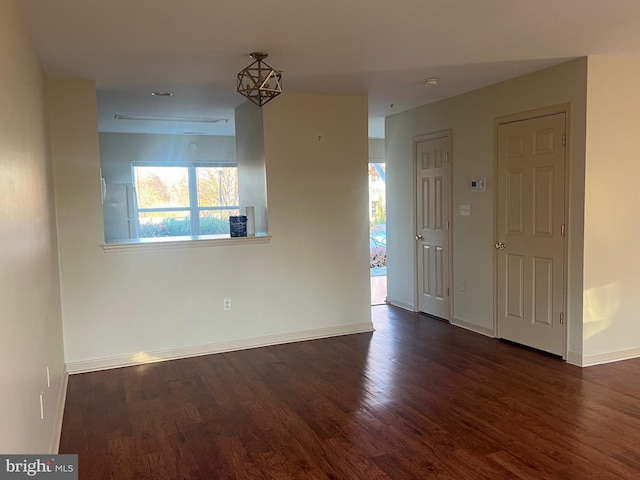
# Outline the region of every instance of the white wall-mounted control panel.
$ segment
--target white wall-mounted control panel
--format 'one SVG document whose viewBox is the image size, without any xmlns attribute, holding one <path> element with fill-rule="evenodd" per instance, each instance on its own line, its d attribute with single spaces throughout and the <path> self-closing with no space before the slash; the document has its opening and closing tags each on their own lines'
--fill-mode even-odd
<svg viewBox="0 0 640 480">
<path fill-rule="evenodd" d="M 486 189 L 486 178 L 480 178 L 476 179 L 471 179 L 469 183 L 470 189 L 472 192 L 485 191 Z"/>
</svg>

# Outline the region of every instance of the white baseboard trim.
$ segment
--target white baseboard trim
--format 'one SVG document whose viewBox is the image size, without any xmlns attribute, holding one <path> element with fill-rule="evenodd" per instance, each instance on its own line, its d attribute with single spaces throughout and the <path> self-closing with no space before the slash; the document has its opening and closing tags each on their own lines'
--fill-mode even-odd
<svg viewBox="0 0 640 480">
<path fill-rule="evenodd" d="M 450 323 L 455 326 L 469 330 L 474 332 L 480 334 L 493 338 L 495 337 L 493 330 L 485 327 L 480 326 L 455 318 L 453 318 Z"/>
<path fill-rule="evenodd" d="M 373 322 L 361 323 L 307 330 L 238 340 L 159 351 L 134 354 L 93 360 L 71 362 L 65 363 L 68 374 L 75 374 L 158 362 L 177 359 L 248 349 L 274 345 L 361 333 L 374 332 Z"/>
<path fill-rule="evenodd" d="M 640 357 L 640 347 L 631 348 L 615 351 L 589 355 L 582 355 L 581 367 L 586 367 L 626 360 Z"/>
<path fill-rule="evenodd" d="M 391 297 L 386 297 L 386 301 L 387 303 L 409 311 L 414 312 L 416 311 L 414 305 L 397 300 L 390 298 Z"/>
<path fill-rule="evenodd" d="M 59 392 L 54 421 L 51 441 L 50 444 L 50 454 L 58 454 L 62 429 L 63 418 L 66 401 L 68 381 L 68 374 L 66 370 L 63 373 L 59 388 Z"/>
<path fill-rule="evenodd" d="M 582 354 L 576 352 L 570 351 L 567 352 L 566 362 L 572 365 L 580 367 L 583 367 L 583 358 Z"/>
</svg>

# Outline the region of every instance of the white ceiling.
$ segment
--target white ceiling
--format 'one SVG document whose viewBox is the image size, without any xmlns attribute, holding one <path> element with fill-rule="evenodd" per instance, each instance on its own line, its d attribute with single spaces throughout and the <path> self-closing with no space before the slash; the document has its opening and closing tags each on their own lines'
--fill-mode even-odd
<svg viewBox="0 0 640 480">
<path fill-rule="evenodd" d="M 585 55 L 640 55 L 640 0 L 395 0 L 266 0 L 18 0 L 46 74 L 55 76 L 92 79 L 97 81 L 100 131 L 233 134 L 233 109 L 245 99 L 235 92 L 236 73 L 249 64 L 251 51 L 267 51 L 270 66 L 283 70 L 283 90 L 294 92 L 365 94 L 369 95 L 370 137 L 380 137 L 384 135 L 383 117 Z M 227 118 L 231 121 L 214 124 L 113 120 L 114 114 L 161 115 Z M 440 79 L 438 87 L 424 88 L 423 80 L 434 76 Z M 151 97 L 151 91 L 169 91 L 175 94 L 167 98 Z"/>
</svg>

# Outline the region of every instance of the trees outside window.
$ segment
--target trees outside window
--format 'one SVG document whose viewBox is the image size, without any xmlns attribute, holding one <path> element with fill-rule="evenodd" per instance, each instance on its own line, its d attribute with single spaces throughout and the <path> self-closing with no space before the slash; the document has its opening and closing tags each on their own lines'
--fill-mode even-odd
<svg viewBox="0 0 640 480">
<path fill-rule="evenodd" d="M 238 182 L 237 167 L 224 164 L 207 164 L 164 166 L 139 165 L 133 164 L 133 174 L 135 193 L 135 214 L 139 238 L 152 237 L 223 234 L 229 233 L 229 216 L 239 214 Z"/>
</svg>

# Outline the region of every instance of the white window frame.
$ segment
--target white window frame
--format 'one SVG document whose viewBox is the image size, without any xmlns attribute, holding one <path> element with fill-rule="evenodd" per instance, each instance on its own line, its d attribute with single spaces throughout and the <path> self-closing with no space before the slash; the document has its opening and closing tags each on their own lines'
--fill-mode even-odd
<svg viewBox="0 0 640 480">
<path fill-rule="evenodd" d="M 191 231 L 191 236 L 200 236 L 200 211 L 210 211 L 239 210 L 239 205 L 230 205 L 211 207 L 203 207 L 199 206 L 197 178 L 197 168 L 205 167 L 212 168 L 227 168 L 232 167 L 237 169 L 237 164 L 232 162 L 134 162 L 131 163 L 131 181 L 134 187 L 133 204 L 136 238 L 140 239 L 140 223 L 139 216 L 140 212 L 144 213 L 151 212 L 189 212 Z M 172 207 L 140 208 L 138 207 L 135 177 L 135 167 L 178 167 L 187 168 L 189 191 L 189 207 Z"/>
</svg>

